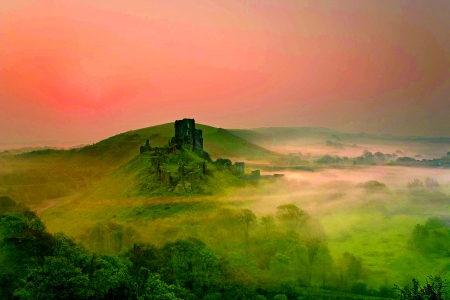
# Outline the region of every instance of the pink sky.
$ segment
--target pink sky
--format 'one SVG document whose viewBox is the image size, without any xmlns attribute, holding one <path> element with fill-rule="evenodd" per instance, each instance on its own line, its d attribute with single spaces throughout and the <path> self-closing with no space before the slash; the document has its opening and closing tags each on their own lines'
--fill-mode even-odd
<svg viewBox="0 0 450 300">
<path fill-rule="evenodd" d="M 93 142 L 121 132 L 173 121 L 184 117 L 195 118 L 197 122 L 218 127 L 239 128 L 274 126 L 320 126 L 357 132 L 386 133 L 407 135 L 450 136 L 450 4 L 449 0 L 409 1 L 381 0 L 306 1 L 298 0 L 225 0 L 103 1 L 99 0 L 67 1 L 30 1 L 17 0 L 0 2 L 0 143 L 47 140 Z"/>
</svg>

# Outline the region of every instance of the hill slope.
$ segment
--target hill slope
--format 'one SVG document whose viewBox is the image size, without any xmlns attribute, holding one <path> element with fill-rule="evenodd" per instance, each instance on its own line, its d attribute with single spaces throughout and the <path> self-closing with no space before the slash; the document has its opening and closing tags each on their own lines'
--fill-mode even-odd
<svg viewBox="0 0 450 300">
<path fill-rule="evenodd" d="M 93 145 L 79 149 L 79 153 L 85 156 L 96 157 L 113 165 L 121 164 L 126 162 L 139 153 L 139 146 L 144 145 L 146 140 L 149 139 L 150 145 L 159 147 L 166 145 L 168 141 L 174 134 L 174 127 L 173 123 L 169 123 L 160 125 L 122 133 L 99 142 Z M 280 155 L 263 148 L 238 136 L 227 130 L 199 124 L 196 124 L 196 128 L 203 130 L 204 150 L 211 155 L 212 159 L 224 157 L 230 158 L 255 159 L 275 159 Z"/>
<path fill-rule="evenodd" d="M 215 171 L 215 166 L 209 162 L 206 167 L 210 170 L 209 175 L 201 174 L 197 176 L 189 178 L 181 179 L 177 182 L 165 183 L 161 182 L 156 168 L 151 166 L 151 161 L 153 153 L 147 152 L 136 156 L 128 162 L 122 165 L 91 187 L 88 192 L 83 195 L 83 198 L 90 199 L 118 199 L 144 197 L 170 197 L 196 195 L 212 195 L 225 192 L 230 187 L 246 186 L 246 182 L 243 181 L 229 172 L 223 172 Z M 179 151 L 169 155 L 169 160 L 181 162 L 182 165 L 195 164 L 204 160 L 194 153 L 189 151 L 184 152 Z M 179 166 L 176 162 L 172 164 L 162 164 L 162 168 L 167 170 L 171 169 L 171 174 L 178 176 L 176 171 Z"/>
<path fill-rule="evenodd" d="M 39 201 L 52 198 L 70 195 L 76 191 L 80 191 L 100 180 L 113 171 L 133 160 L 139 153 L 139 148 L 149 138 L 151 146 L 162 146 L 167 144 L 169 139 L 174 136 L 174 122 L 122 133 L 103 140 L 97 143 L 80 148 L 68 150 L 47 149 L 14 155 L 0 156 L 0 195 L 8 195 L 20 202 Z M 197 129 L 202 129 L 204 140 L 204 148 L 211 156 L 213 160 L 219 158 L 229 158 L 234 161 L 241 160 L 276 160 L 280 155 L 263 148 L 255 144 L 235 135 L 227 130 L 204 125 L 197 124 Z"/>
</svg>

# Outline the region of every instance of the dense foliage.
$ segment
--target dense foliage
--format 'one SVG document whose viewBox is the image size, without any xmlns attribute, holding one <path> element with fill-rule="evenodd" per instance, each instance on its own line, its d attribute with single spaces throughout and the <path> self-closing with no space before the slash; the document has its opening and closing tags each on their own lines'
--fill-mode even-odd
<svg viewBox="0 0 450 300">
<path fill-rule="evenodd" d="M 446 290 L 447 286 L 444 280 L 439 276 L 430 276 L 428 282 L 424 285 L 420 287 L 418 279 L 412 278 L 412 285 L 401 288 L 397 286 L 395 287 L 398 291 L 399 297 L 400 300 L 443 300 L 450 299 L 447 291 Z"/>
<path fill-rule="evenodd" d="M 361 259 L 347 252 L 335 263 L 330 256 L 325 237 L 307 226 L 309 214 L 292 204 L 279 206 L 276 217 L 266 216 L 259 220 L 251 210 L 222 211 L 223 218 L 218 221 L 225 230 L 234 230 L 242 244 L 231 251 L 214 250 L 203 242 L 194 238 L 181 239 L 158 246 L 127 241 L 123 236 L 137 234 L 129 229 L 112 223 L 99 223 L 93 228 L 92 239 L 98 241 L 90 246 L 98 252 L 90 252 L 84 245 L 61 233 L 53 234 L 48 233 L 42 221 L 31 211 L 11 205 L 0 214 L 0 299 L 7 299 L 211 299 L 284 299 L 333 298 L 342 296 L 341 292 L 358 294 L 387 296 L 392 295 L 392 290 L 386 287 L 377 291 L 368 289 L 364 281 L 366 270 Z M 329 291 L 328 296 L 318 296 L 320 292 L 310 295 L 309 286 L 322 287 L 322 291 Z M 109 242 L 105 238 L 108 234 L 116 243 Z M 102 241 L 114 249 L 108 253 L 109 248 Z"/>
</svg>

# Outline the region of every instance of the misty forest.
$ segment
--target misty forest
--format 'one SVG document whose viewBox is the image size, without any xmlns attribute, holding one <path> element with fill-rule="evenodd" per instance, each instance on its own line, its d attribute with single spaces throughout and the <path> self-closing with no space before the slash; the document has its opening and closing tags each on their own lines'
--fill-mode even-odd
<svg viewBox="0 0 450 300">
<path fill-rule="evenodd" d="M 0 299 L 447 299 L 446 281 L 450 270 L 450 172 L 450 139 L 407 137 L 347 132 L 315 127 L 293 128 L 261 128 L 249 130 L 230 130 L 198 124 L 192 118 L 122 133 L 99 142 L 66 150 L 51 148 L 24 148 L 0 152 Z"/>
</svg>

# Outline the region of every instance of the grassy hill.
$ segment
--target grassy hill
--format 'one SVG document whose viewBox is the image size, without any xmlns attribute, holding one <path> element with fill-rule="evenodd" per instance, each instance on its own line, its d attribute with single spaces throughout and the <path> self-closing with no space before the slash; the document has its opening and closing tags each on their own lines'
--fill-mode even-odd
<svg viewBox="0 0 450 300">
<path fill-rule="evenodd" d="M 81 191 L 99 181 L 109 174 L 123 165 L 138 163 L 135 158 L 139 153 L 139 148 L 148 138 L 151 146 L 162 146 L 167 144 L 169 139 L 174 136 L 174 123 L 168 123 L 161 125 L 125 132 L 100 141 L 94 144 L 75 149 L 65 150 L 46 149 L 15 155 L 0 156 L 0 164 L 4 167 L 0 168 L 0 195 L 8 195 L 20 202 L 28 203 L 70 195 L 77 191 Z M 234 161 L 241 160 L 275 160 L 281 155 L 263 148 L 236 135 L 227 130 L 204 125 L 196 124 L 196 128 L 203 130 L 204 148 L 210 155 L 212 159 L 223 158 L 229 158 Z M 107 186 L 114 190 L 114 186 L 108 182 Z M 129 195 L 127 191 L 121 191 L 121 195 Z"/>
<path fill-rule="evenodd" d="M 186 179 L 180 181 L 184 184 L 170 184 L 162 183 L 159 179 L 156 170 L 151 168 L 151 153 L 145 153 L 137 155 L 127 163 L 121 166 L 106 176 L 92 187 L 82 198 L 87 199 L 120 199 L 146 197 L 171 197 L 183 196 L 212 195 L 225 192 L 228 188 L 235 187 L 244 186 L 247 184 L 229 172 L 216 172 L 214 164 L 207 164 L 208 169 L 213 170 L 209 175 L 202 175 L 193 180 Z M 183 153 L 171 154 L 176 161 L 184 160 L 183 164 L 194 163 L 203 160 L 193 153 L 189 151 Z M 172 174 L 176 174 L 175 169 L 178 169 L 178 165 L 163 164 L 161 168 L 170 170 Z M 186 184 L 188 185 L 188 189 L 185 189 Z"/>
<path fill-rule="evenodd" d="M 144 144 L 148 138 L 150 142 L 150 145 L 159 147 L 166 145 L 168 141 L 174 134 L 174 127 L 173 123 L 169 123 L 160 125 L 122 133 L 104 140 L 92 145 L 81 148 L 77 154 L 89 159 L 89 157 L 94 161 L 98 159 L 115 166 L 123 164 L 139 153 L 139 146 Z M 277 158 L 279 154 L 272 152 L 242 138 L 225 129 L 217 128 L 200 124 L 196 124 L 196 128 L 203 131 L 204 148 L 211 156 L 213 160 L 219 158 L 223 157 L 235 159 L 241 158 L 250 160 L 261 159 L 265 159 L 269 160 Z"/>
</svg>

